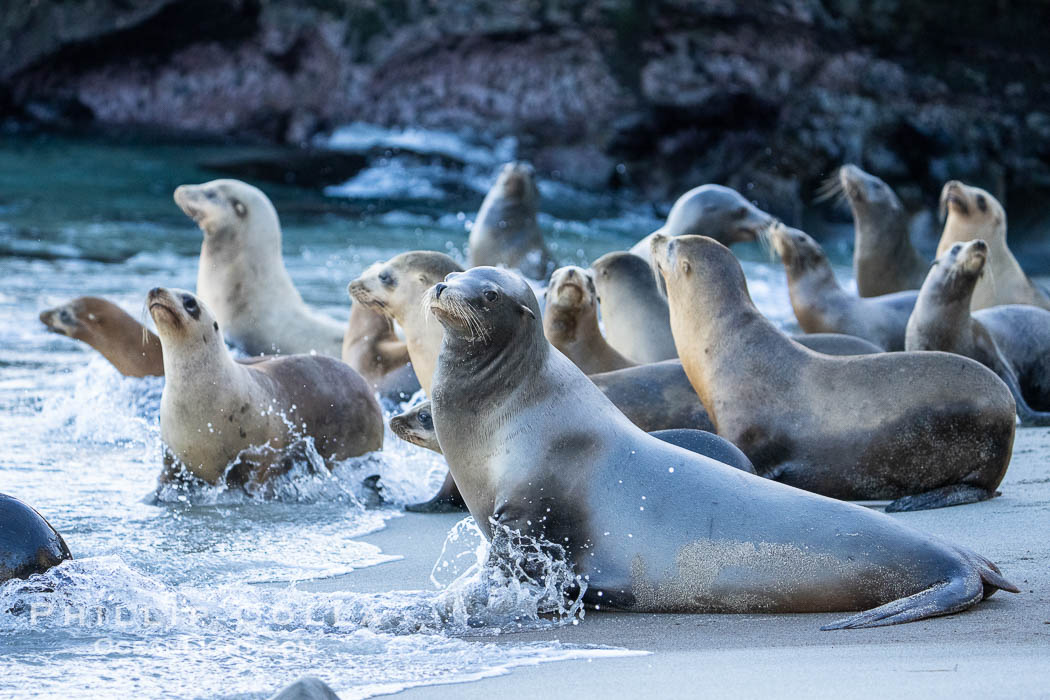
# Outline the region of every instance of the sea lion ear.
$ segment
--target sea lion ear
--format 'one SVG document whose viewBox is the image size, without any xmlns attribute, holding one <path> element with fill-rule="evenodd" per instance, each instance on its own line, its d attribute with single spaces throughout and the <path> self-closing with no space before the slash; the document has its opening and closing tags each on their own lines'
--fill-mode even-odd
<svg viewBox="0 0 1050 700">
<path fill-rule="evenodd" d="M 519 307 L 521 312 L 535 320 L 536 317 L 535 314 L 530 307 L 522 303 Z"/>
<path fill-rule="evenodd" d="M 233 200 L 232 204 L 234 210 L 237 215 L 242 218 L 246 216 L 247 212 L 247 208 L 241 201 L 237 200 Z"/>
<path fill-rule="evenodd" d="M 681 264 L 681 268 L 684 274 L 691 274 L 691 265 L 688 260 L 682 260 Z"/>
</svg>

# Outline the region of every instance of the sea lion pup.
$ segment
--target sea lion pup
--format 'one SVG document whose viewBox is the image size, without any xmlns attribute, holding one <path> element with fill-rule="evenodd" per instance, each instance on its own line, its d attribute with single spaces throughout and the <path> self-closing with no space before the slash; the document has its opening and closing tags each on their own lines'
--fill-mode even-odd
<svg viewBox="0 0 1050 700">
<path fill-rule="evenodd" d="M 654 272 L 647 260 L 628 252 L 616 251 L 602 256 L 592 264 L 593 276 L 597 291 L 605 333 L 609 344 L 624 356 L 637 363 L 653 363 L 677 357 L 670 325 L 667 303 L 657 284 Z"/>
<path fill-rule="evenodd" d="M 317 451 L 325 460 L 343 460 L 382 448 L 384 421 L 370 386 L 353 369 L 336 359 L 323 356 L 297 355 L 268 358 L 247 365 L 234 362 L 225 346 L 220 328 L 207 306 L 187 291 L 155 288 L 148 293 L 147 302 L 164 348 L 165 382 L 161 405 L 161 436 L 166 448 L 166 467 L 161 481 L 176 479 L 180 464 L 191 474 L 209 483 L 261 484 L 284 470 L 280 451 L 302 437 L 313 437 Z M 249 448 L 257 448 L 249 458 L 240 454 Z M 239 464 L 230 465 L 240 455 Z"/>
<path fill-rule="evenodd" d="M 754 308 L 740 264 L 727 248 L 706 237 L 656 238 L 653 258 L 668 284 L 672 326 L 684 368 L 720 435 L 744 451 L 762 475 L 805 490 L 844 500 L 896 499 L 886 510 L 916 510 L 974 502 L 992 497 L 1009 464 L 1015 430 L 1014 401 L 1009 391 L 994 374 L 974 360 L 947 353 L 905 353 L 835 357 L 814 353 L 789 339 Z"/>
<path fill-rule="evenodd" d="M 958 181 L 949 181 L 942 189 L 940 204 L 942 215 L 946 212 L 945 225 L 937 249 L 937 257 L 942 256 L 954 243 L 982 239 L 988 244 L 986 271 L 974 290 L 971 305 L 972 310 L 1007 304 L 1027 304 L 1050 309 L 1050 298 L 1027 277 L 1007 245 L 1007 222 L 1005 210 L 995 197 L 984 190 L 966 185 Z"/>
<path fill-rule="evenodd" d="M 284 267 L 281 245 L 282 234 L 277 214 L 268 197 L 259 189 L 238 180 L 220 179 L 197 185 L 180 185 L 174 192 L 174 201 L 201 229 L 203 237 L 198 270 L 197 294 L 214 312 L 231 343 L 249 354 L 292 354 L 314 352 L 340 358 L 345 326 L 307 307 Z"/>
<path fill-rule="evenodd" d="M 64 561 L 73 558 L 63 538 L 37 511 L 20 500 L 0 493 L 0 583 L 13 579 L 25 579 L 34 574 L 39 574 Z"/>
<path fill-rule="evenodd" d="M 351 305 L 350 317 L 343 341 L 342 360 L 360 374 L 382 396 L 397 400 L 408 399 L 420 389 L 419 383 L 409 363 L 409 356 L 406 342 L 397 337 L 390 319 L 361 303 Z"/>
<path fill-rule="evenodd" d="M 164 374 L 161 344 L 157 336 L 114 303 L 102 298 L 85 296 L 76 298 L 65 304 L 43 312 L 39 316 L 41 322 L 51 331 L 87 343 L 105 357 L 121 374 L 132 377 L 159 376 Z"/>
<path fill-rule="evenodd" d="M 930 264 L 914 247 L 911 242 L 907 212 L 896 194 L 884 181 L 852 164 L 845 164 L 838 170 L 838 183 L 848 202 L 853 216 L 855 228 L 853 265 L 859 296 L 873 297 L 900 291 L 918 289 L 922 285 Z"/>
<path fill-rule="evenodd" d="M 928 537 L 883 514 L 762 479 L 656 439 L 633 426 L 570 361 L 548 344 L 541 329 L 537 300 L 524 280 L 508 271 L 482 267 L 451 276 L 430 292 L 430 307 L 446 330 L 433 384 L 432 411 L 440 445 L 474 519 L 486 536 L 500 542 L 493 549 L 493 563 L 501 564 L 500 551 L 518 541 L 535 542 L 552 556 L 569 560 L 579 580 L 585 581 L 584 603 L 605 609 L 645 612 L 819 612 L 867 610 L 825 627 L 864 627 L 905 622 L 968 609 L 998 588 L 1016 591 L 988 561 L 960 547 Z M 674 292 L 672 281 L 672 323 L 678 338 Z"/>
<path fill-rule="evenodd" d="M 998 306 L 971 313 L 971 296 L 986 264 L 988 248 L 984 241 L 979 239 L 965 243 L 956 243 L 936 261 L 921 289 L 918 301 L 907 326 L 906 349 L 910 351 L 940 350 L 969 357 L 988 367 L 1006 383 L 1014 397 L 1018 415 L 1023 425 L 1050 425 L 1050 393 L 1046 390 L 1050 381 L 1050 311 L 1027 305 Z M 1016 358 L 1008 355 L 1000 345 L 997 335 L 1005 330 L 1004 347 L 1014 351 L 1020 346 L 1021 352 Z M 1025 396 L 1034 396 L 1038 410 L 1029 405 Z M 999 318 L 989 327 L 982 322 L 986 318 Z M 1022 381 L 1030 378 L 1036 381 L 1022 385 Z"/>
<path fill-rule="evenodd" d="M 692 429 L 669 429 L 649 432 L 654 437 L 696 453 L 704 455 L 738 469 L 751 473 L 755 473 L 753 465 L 741 451 L 726 440 L 708 431 Z M 389 424 L 395 435 L 408 442 L 440 454 L 441 450 L 432 418 L 430 401 L 425 401 L 417 406 L 391 418 Z"/>
<path fill-rule="evenodd" d="M 869 298 L 860 298 L 846 292 L 839 286 L 824 251 L 811 237 L 799 230 L 779 224 L 771 229 L 770 236 L 774 249 L 782 261 L 787 274 L 790 299 L 797 320 L 802 329 L 808 333 L 842 333 L 863 338 L 886 350 L 893 351 L 903 350 L 906 325 L 918 295 L 918 291 L 906 291 Z"/>
<path fill-rule="evenodd" d="M 552 275 L 546 291 L 546 308 L 543 317 L 544 332 L 549 341 L 588 375 L 620 369 L 636 364 L 613 349 L 603 336 L 598 325 L 597 310 L 597 295 L 594 281 L 588 272 L 576 266 L 568 266 L 556 270 Z"/>
<path fill-rule="evenodd" d="M 462 267 L 446 254 L 432 251 L 410 251 L 371 265 L 349 284 L 348 291 L 354 301 L 397 321 L 405 333 L 407 350 L 412 367 L 421 387 L 428 395 L 442 332 L 440 326 L 428 318 L 426 310 L 420 306 L 426 290 L 452 272 L 461 271 Z"/>
<path fill-rule="evenodd" d="M 477 214 L 468 239 L 468 258 L 470 267 L 481 265 L 500 265 L 517 269 L 530 278 L 540 280 L 545 278 L 553 265 L 537 220 L 540 197 L 532 166 L 524 162 L 511 162 L 502 166 L 496 182 L 488 192 Z"/>
<path fill-rule="evenodd" d="M 629 252 L 650 262 L 650 241 L 656 233 L 670 236 L 702 234 L 713 238 L 727 245 L 740 242 L 756 241 L 765 230 L 775 223 L 775 218 L 758 208 L 733 189 L 718 184 L 706 184 L 688 191 L 679 197 L 672 207 L 664 225 L 656 232 L 644 238 L 633 246 Z"/>
</svg>

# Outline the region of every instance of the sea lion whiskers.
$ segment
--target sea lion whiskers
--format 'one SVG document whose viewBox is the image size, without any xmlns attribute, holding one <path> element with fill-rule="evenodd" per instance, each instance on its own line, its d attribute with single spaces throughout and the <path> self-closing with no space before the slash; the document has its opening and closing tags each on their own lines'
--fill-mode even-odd
<svg viewBox="0 0 1050 700">
<path fill-rule="evenodd" d="M 778 258 L 773 243 L 773 233 L 776 228 L 784 226 L 779 219 L 774 218 L 765 226 L 756 231 L 756 240 L 770 262 L 774 261 Z"/>
<path fill-rule="evenodd" d="M 490 336 L 477 311 L 463 300 L 452 294 L 439 299 L 442 310 L 447 315 L 459 319 L 465 324 L 471 340 L 485 342 L 489 340 Z M 422 304 L 426 322 L 429 323 L 432 315 L 431 309 L 439 300 L 435 287 L 431 287 L 424 295 Z"/>
<path fill-rule="evenodd" d="M 816 189 L 816 193 L 813 199 L 814 204 L 822 203 L 832 200 L 832 205 L 837 206 L 847 201 L 847 195 L 837 171 L 836 173 L 826 178 Z"/>
</svg>

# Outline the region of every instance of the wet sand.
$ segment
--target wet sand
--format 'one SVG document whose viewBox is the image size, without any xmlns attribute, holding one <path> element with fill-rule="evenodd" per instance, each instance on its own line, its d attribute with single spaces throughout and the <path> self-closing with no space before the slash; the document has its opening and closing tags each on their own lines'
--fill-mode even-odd
<svg viewBox="0 0 1050 700">
<path fill-rule="evenodd" d="M 818 627 L 842 615 L 655 615 L 588 612 L 581 625 L 480 639 L 500 643 L 556 639 L 571 644 L 604 644 L 651 652 L 644 656 L 559 662 L 515 669 L 502 676 L 472 682 L 416 688 L 399 694 L 407 698 L 580 697 L 793 697 L 1050 698 L 1050 429 L 1018 429 L 1012 464 L 1001 487 L 1002 496 L 983 503 L 893 516 L 922 531 L 940 535 L 971 548 L 998 563 L 1007 578 L 1023 590 L 1019 596 L 1001 592 L 968 612 L 909 624 L 874 629 L 821 632 Z M 426 516 L 409 514 L 389 522 L 387 528 L 365 539 L 404 559 L 300 586 L 317 590 L 383 591 L 431 587 L 429 575 L 449 528 L 462 518 L 457 515 Z"/>
</svg>

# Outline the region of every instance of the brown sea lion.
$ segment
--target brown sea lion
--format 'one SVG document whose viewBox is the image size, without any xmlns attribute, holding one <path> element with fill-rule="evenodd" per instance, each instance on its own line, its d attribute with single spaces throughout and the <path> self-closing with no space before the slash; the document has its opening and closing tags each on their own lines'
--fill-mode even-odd
<svg viewBox="0 0 1050 700">
<path fill-rule="evenodd" d="M 42 312 L 39 317 L 42 323 L 51 331 L 86 343 L 103 355 L 122 375 L 134 377 L 160 376 L 164 374 L 162 346 L 158 337 L 115 304 L 103 298 L 86 296 L 77 298 L 61 306 Z"/>
<path fill-rule="evenodd" d="M 587 374 L 594 374 L 622 369 L 636 364 L 619 353 L 607 342 L 598 325 L 597 296 L 594 281 L 588 272 L 574 265 L 557 269 L 552 275 L 546 291 L 546 305 L 543 321 L 544 332 L 549 341 Z"/>
<path fill-rule="evenodd" d="M 408 399 L 421 388 L 409 363 L 409 356 L 406 342 L 397 337 L 390 318 L 360 303 L 352 304 L 348 327 L 344 335 L 342 351 L 342 360 L 353 368 L 383 396 L 398 400 Z"/>
<path fill-rule="evenodd" d="M 535 183 L 535 175 L 532 166 L 523 162 L 510 162 L 502 167 L 496 182 L 488 192 L 478 212 L 470 232 L 468 244 L 469 266 L 486 265 L 500 265 L 516 269 L 533 279 L 544 279 L 553 266 L 537 218 L 540 195 Z"/>
</svg>

